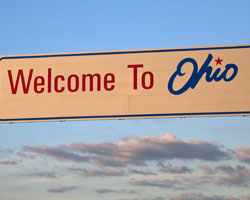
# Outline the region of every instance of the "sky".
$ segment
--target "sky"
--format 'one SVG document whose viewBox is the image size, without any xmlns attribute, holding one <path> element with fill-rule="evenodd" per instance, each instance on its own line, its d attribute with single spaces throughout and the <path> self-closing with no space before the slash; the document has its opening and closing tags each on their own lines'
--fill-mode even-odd
<svg viewBox="0 0 250 200">
<path fill-rule="evenodd" d="M 250 117 L 232 117 L 173 118 L 161 119 L 143 119 L 55 122 L 0 124 L 0 199 L 7 200 L 64 200 L 68 199 L 75 200 L 89 199 L 98 200 L 199 200 L 250 200 Z M 36 0 L 12 0 L 8 1 L 0 0 L 0 18 L 1 22 L 0 41 L 0 55 L 15 55 L 117 50 L 186 47 L 244 44 L 249 44 L 250 28 L 249 24 L 250 14 L 250 0 L 212 0 L 208 1 L 190 0 L 125 0 L 70 0 Z"/>
</svg>

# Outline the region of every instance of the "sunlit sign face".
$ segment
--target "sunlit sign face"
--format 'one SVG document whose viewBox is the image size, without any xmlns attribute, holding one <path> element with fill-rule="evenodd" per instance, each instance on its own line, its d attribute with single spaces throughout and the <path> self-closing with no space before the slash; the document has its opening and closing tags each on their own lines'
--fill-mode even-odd
<svg viewBox="0 0 250 200">
<path fill-rule="evenodd" d="M 2 56 L 0 63 L 0 104 L 1 102 L 0 113 L 1 122 L 36 121 L 63 120 L 106 119 L 141 118 L 168 117 L 209 116 L 244 115 L 250 115 L 250 70 L 249 66 L 250 60 L 250 46 L 243 46 L 208 47 L 198 48 L 172 49 L 149 50 L 81 53 L 20 56 Z"/>
</svg>

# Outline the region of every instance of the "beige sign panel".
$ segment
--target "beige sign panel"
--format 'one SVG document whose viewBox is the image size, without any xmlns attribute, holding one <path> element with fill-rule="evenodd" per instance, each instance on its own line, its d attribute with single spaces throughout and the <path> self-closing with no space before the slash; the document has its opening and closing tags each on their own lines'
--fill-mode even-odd
<svg viewBox="0 0 250 200">
<path fill-rule="evenodd" d="M 143 118 L 213 116 L 250 115 L 250 45 L 239 45 L 235 46 L 224 46 L 166 49 L 96 52 L 38 55 L 1 56 L 0 61 L 0 122 L 52 121 L 110 119 Z"/>
</svg>

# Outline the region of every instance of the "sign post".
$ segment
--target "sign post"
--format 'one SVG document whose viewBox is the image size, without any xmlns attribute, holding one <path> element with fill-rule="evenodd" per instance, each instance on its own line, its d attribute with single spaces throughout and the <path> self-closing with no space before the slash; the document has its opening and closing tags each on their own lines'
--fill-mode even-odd
<svg viewBox="0 0 250 200">
<path fill-rule="evenodd" d="M 113 119 L 140 118 L 181 117 L 250 115 L 250 45 L 238 45 L 234 46 L 224 46 L 166 49 L 119 51 L 39 55 L 7 56 L 0 56 L 0 123 L 16 122 L 49 121 Z"/>
</svg>

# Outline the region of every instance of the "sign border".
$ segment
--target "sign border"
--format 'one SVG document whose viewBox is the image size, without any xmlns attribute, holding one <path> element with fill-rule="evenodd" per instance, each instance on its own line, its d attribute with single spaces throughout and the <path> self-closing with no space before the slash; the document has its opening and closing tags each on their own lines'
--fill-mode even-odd
<svg viewBox="0 0 250 200">
<path fill-rule="evenodd" d="M 12 123 L 17 122 L 30 122 L 43 121 L 41 120 L 48 121 L 53 121 L 76 120 L 81 120 L 87 119 L 85 120 L 104 119 L 110 119 L 114 118 L 116 119 L 143 118 L 166 117 L 184 117 L 188 116 L 192 117 L 199 116 L 209 116 L 232 115 L 250 115 L 250 111 L 236 111 L 234 112 L 219 112 L 185 113 L 172 113 L 150 114 L 145 114 L 123 115 L 110 115 L 88 116 L 77 116 L 57 117 L 53 117 L 31 118 L 18 118 L 0 119 L 0 122 Z M 97 52 L 77 53 L 55 54 L 34 55 L 14 56 L 8 56 L 0 57 L 0 63 L 2 60 L 21 59 L 41 58 L 58 57 L 68 57 L 83 56 L 104 55 L 127 54 L 153 53 L 166 52 L 190 51 L 214 50 L 235 49 L 250 48 L 250 45 L 235 45 L 233 46 L 229 46 L 201 47 L 181 48 L 165 49 L 143 50 L 137 50 L 117 51 Z"/>
<path fill-rule="evenodd" d="M 75 120 L 87 119 L 91 120 L 98 119 L 113 119 L 111 118 L 118 119 L 126 119 L 141 118 L 145 118 L 164 117 L 175 117 L 184 118 L 187 116 L 193 117 L 198 116 L 215 116 L 219 117 L 219 115 L 226 115 L 224 114 L 231 115 L 240 115 L 245 116 L 250 115 L 250 111 L 240 111 L 238 112 L 214 112 L 194 113 L 173 113 L 153 114 L 145 114 L 125 115 L 110 115 L 90 116 L 78 116 L 58 117 L 53 117 L 33 118 L 18 118 L 4 119 L 0 119 L 0 122 L 6 122 L 13 123 L 16 121 L 25 121 L 29 122 L 34 121 L 42 121 L 40 120 L 49 121 L 58 121 Z"/>
<path fill-rule="evenodd" d="M 39 58 L 60 57 L 66 57 L 83 56 L 102 55 L 106 55 L 125 54 L 131 54 L 150 53 L 169 52 L 188 51 L 192 51 L 211 50 L 216 50 L 231 49 L 250 48 L 250 45 L 238 45 L 233 46 L 226 46 L 206 47 L 199 47 L 183 48 L 163 49 L 143 50 L 136 50 L 114 51 L 100 52 L 96 52 L 76 53 L 71 53 L 51 54 L 38 55 L 10 56 L 12 55 L 8 56 L 0 57 L 0 61 L 5 60 L 16 59 L 20 59 Z"/>
</svg>

